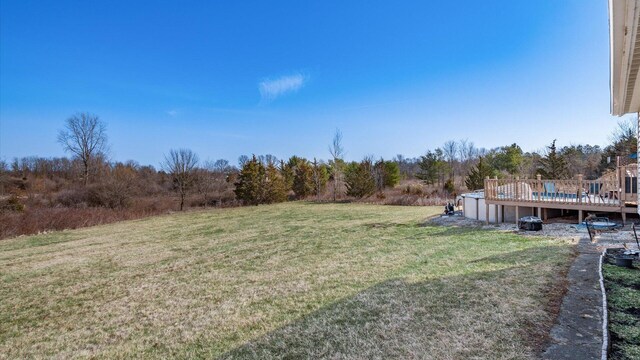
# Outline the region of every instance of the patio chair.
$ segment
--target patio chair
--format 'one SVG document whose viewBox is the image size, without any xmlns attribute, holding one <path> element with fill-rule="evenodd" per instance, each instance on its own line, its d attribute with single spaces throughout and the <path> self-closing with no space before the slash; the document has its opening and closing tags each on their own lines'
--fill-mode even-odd
<svg viewBox="0 0 640 360">
<path fill-rule="evenodd" d="M 543 196 L 547 197 L 551 197 L 555 195 L 556 195 L 557 191 L 556 190 L 555 183 L 553 182 L 545 182 L 543 183 L 544 191 Z"/>
</svg>

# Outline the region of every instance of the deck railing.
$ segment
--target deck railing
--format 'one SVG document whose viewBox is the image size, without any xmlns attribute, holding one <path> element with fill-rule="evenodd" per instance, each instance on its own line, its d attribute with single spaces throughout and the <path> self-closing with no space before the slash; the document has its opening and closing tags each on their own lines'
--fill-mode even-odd
<svg viewBox="0 0 640 360">
<path fill-rule="evenodd" d="M 568 180 L 543 180 L 539 177 L 535 179 L 485 179 L 485 198 L 488 202 L 499 201 L 530 203 L 563 203 L 577 205 L 581 204 L 593 206 L 614 207 L 624 206 L 626 199 L 636 201 L 636 194 L 626 193 L 618 177 L 609 177 L 596 180 L 584 180 L 578 175 L 576 179 Z"/>
</svg>

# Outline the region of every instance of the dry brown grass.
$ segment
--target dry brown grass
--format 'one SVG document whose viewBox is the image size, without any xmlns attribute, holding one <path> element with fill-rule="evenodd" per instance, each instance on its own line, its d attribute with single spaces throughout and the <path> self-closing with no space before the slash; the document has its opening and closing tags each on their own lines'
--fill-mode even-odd
<svg viewBox="0 0 640 360">
<path fill-rule="evenodd" d="M 189 357 L 260 358 L 305 357 L 350 358 L 533 358 L 537 350 L 531 339 L 545 334 L 551 315 L 547 309 L 552 300 L 548 294 L 561 279 L 555 275 L 565 269 L 571 257 L 571 245 L 558 240 L 535 238 L 475 229 L 422 226 L 426 217 L 439 212 L 440 208 L 378 206 L 347 204 L 286 203 L 277 205 L 218 210 L 163 216 L 96 227 L 0 241 L 0 358 L 54 357 L 67 358 Z"/>
<path fill-rule="evenodd" d="M 151 216 L 163 214 L 179 210 L 179 202 L 175 196 L 149 196 L 132 198 L 130 206 L 119 208 L 95 207 L 81 206 L 45 206 L 37 204 L 28 204 L 23 211 L 12 211 L 0 209 L 0 240 L 21 235 L 30 235 L 45 232 L 64 230 L 107 224 L 119 221 L 139 219 Z M 202 199 L 197 196 L 192 196 L 187 199 L 190 206 L 187 210 L 191 211 L 205 209 Z M 228 199 L 224 202 L 217 202 L 215 207 L 228 207 L 241 206 L 240 202 Z M 209 203 L 208 207 L 212 207 Z"/>
<path fill-rule="evenodd" d="M 167 207 L 164 203 L 162 206 L 139 207 L 119 209 L 113 209 L 98 207 L 75 208 L 71 207 L 34 207 L 28 208 L 23 211 L 0 211 L 0 240 L 21 235 L 27 235 L 59 230 L 75 229 L 85 227 L 111 223 L 119 221 L 137 219 L 165 213 L 171 209 L 170 203 Z"/>
</svg>

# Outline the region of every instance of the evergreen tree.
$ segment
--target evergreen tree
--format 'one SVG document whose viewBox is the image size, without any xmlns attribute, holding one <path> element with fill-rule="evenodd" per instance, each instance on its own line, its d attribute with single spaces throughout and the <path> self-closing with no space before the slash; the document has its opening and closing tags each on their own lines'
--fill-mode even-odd
<svg viewBox="0 0 640 360">
<path fill-rule="evenodd" d="M 292 189 L 296 170 L 300 162 L 306 162 L 306 160 L 294 155 L 295 156 L 291 156 L 287 162 L 281 161 L 280 169 L 287 189 L 288 190 Z"/>
<path fill-rule="evenodd" d="M 347 189 L 347 195 L 358 198 L 362 198 L 373 194 L 376 190 L 376 185 L 374 177 L 372 174 L 372 165 L 370 161 L 366 160 L 359 163 L 355 162 L 350 163 L 345 170 L 345 181 Z"/>
<path fill-rule="evenodd" d="M 286 185 L 284 179 L 275 165 L 275 163 L 271 162 L 265 168 L 263 181 L 264 187 L 263 197 L 262 202 L 267 204 L 274 203 L 283 202 L 287 200 L 287 192 Z"/>
<path fill-rule="evenodd" d="M 306 159 L 302 159 L 298 163 L 296 168 L 292 186 L 293 191 L 298 198 L 304 198 L 310 195 L 314 192 L 314 185 L 313 170 L 312 168 Z"/>
<path fill-rule="evenodd" d="M 381 193 L 385 188 L 389 187 L 393 187 L 399 183 L 400 175 L 399 167 L 397 163 L 392 161 L 385 161 L 381 159 L 376 162 L 373 168 L 373 173 L 375 181 L 377 191 Z"/>
<path fill-rule="evenodd" d="M 382 158 L 374 164 L 373 169 L 373 173 L 376 189 L 380 195 L 383 191 L 385 186 L 386 171 L 385 167 L 385 163 L 383 159 Z"/>
<path fill-rule="evenodd" d="M 505 171 L 510 174 L 514 175 L 519 173 L 524 160 L 523 151 L 515 142 L 513 145 L 505 146 L 493 150 L 487 156 L 486 160 L 491 168 L 501 171 Z"/>
<path fill-rule="evenodd" d="M 243 163 L 242 168 L 238 176 L 238 180 L 235 184 L 236 188 L 234 191 L 237 198 L 248 204 L 257 205 L 264 201 L 264 189 L 265 167 L 254 155 L 251 160 L 248 160 Z"/>
<path fill-rule="evenodd" d="M 558 153 L 555 145 L 556 141 L 555 138 L 549 147 L 547 155 L 539 160 L 539 167 L 538 172 L 543 178 L 548 179 L 566 179 L 568 176 L 568 169 L 566 161 L 562 155 Z"/>
<path fill-rule="evenodd" d="M 483 157 L 479 157 L 478 162 L 475 167 L 471 169 L 465 181 L 466 187 L 470 190 L 476 190 L 484 188 L 484 180 L 487 176 L 490 177 L 494 175 L 494 170 L 484 161 Z"/>
<path fill-rule="evenodd" d="M 386 161 L 384 164 L 385 169 L 385 173 L 384 186 L 391 188 L 396 186 L 400 181 L 400 169 L 398 164 L 394 161 Z"/>
<path fill-rule="evenodd" d="M 329 178 L 329 172 L 328 167 L 324 164 L 318 163 L 315 157 L 312 164 L 313 185 L 314 184 L 313 194 L 317 196 L 319 200 L 321 194 L 326 185 Z"/>
<path fill-rule="evenodd" d="M 431 185 L 437 182 L 440 183 L 443 178 L 443 176 L 446 172 L 447 163 L 444 161 L 442 153 L 438 148 L 435 152 L 428 151 L 426 155 L 420 157 L 418 164 L 420 170 L 416 175 L 417 179 L 423 180 L 427 184 Z"/>
</svg>

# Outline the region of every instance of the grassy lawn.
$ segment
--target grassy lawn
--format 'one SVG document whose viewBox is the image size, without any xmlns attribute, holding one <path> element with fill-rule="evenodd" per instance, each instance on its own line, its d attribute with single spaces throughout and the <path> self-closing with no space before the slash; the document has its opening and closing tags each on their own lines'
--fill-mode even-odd
<svg viewBox="0 0 640 360">
<path fill-rule="evenodd" d="M 349 358 L 532 358 L 554 319 L 550 311 L 556 304 L 566 270 L 573 256 L 573 246 L 566 242 L 477 229 L 423 225 L 427 216 L 441 212 L 439 208 L 335 204 L 287 203 L 278 205 L 184 213 L 82 229 L 0 241 L 0 358 L 57 357 L 154 357 L 289 358 L 312 357 Z"/>
<path fill-rule="evenodd" d="M 603 266 L 603 273 L 607 292 L 609 316 L 609 327 L 611 338 L 610 360 L 623 360 L 640 359 L 640 268 L 629 269 L 620 267 L 606 263 Z"/>
</svg>

